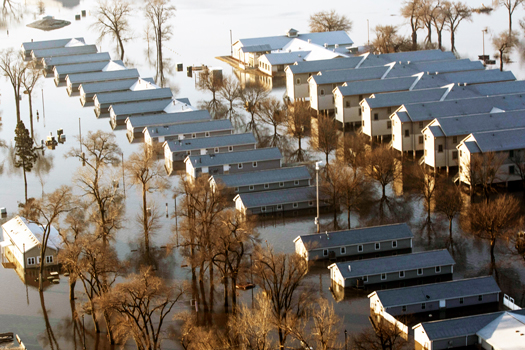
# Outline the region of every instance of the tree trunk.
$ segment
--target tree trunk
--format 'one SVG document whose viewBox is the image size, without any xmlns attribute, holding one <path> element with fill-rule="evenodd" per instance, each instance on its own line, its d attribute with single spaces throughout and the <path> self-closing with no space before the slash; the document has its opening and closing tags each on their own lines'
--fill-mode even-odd
<svg viewBox="0 0 525 350">
<path fill-rule="evenodd" d="M 91 313 L 92 318 L 94 325 L 94 329 L 96 333 L 100 333 L 100 329 L 97 318 L 95 306 L 93 301 L 92 298 L 88 298 L 90 299 Z"/>
<path fill-rule="evenodd" d="M 455 43 L 455 32 L 452 28 L 451 31 L 451 50 L 454 54 L 456 52 Z"/>
<path fill-rule="evenodd" d="M 228 278 L 225 273 L 224 277 L 223 275 L 224 293 L 224 306 L 226 314 L 228 312 L 229 302 L 229 297 L 228 292 L 229 287 Z"/>
<path fill-rule="evenodd" d="M 453 237 L 452 227 L 452 223 L 453 219 L 451 219 L 453 218 L 449 219 L 449 236 L 451 243 L 453 239 L 452 235 Z"/>
<path fill-rule="evenodd" d="M 494 237 L 495 238 L 491 238 L 490 243 L 490 248 L 491 260 L 491 264 L 495 264 L 495 260 L 496 262 L 494 251 L 496 242 L 496 238 Z"/>
<path fill-rule="evenodd" d="M 44 266 L 44 262 L 45 250 L 42 250 L 42 247 L 40 247 L 40 257 L 39 276 L 39 289 L 38 287 L 39 292 L 43 292 L 43 282 Z M 27 194 L 26 195 L 26 204 L 27 202 Z M 26 188 L 26 193 L 27 193 L 27 189 Z M 24 170 L 24 174 L 25 176 L 25 172 Z M 43 236 L 42 241 L 44 238 Z"/>
<path fill-rule="evenodd" d="M 111 323 L 111 319 L 109 314 L 107 313 L 109 312 L 104 311 L 103 313 L 106 324 L 108 340 L 109 340 L 110 344 L 115 344 L 115 340 L 114 340 L 112 328 Z"/>
<path fill-rule="evenodd" d="M 512 13 L 510 9 L 509 10 L 509 14 L 508 12 L 509 20 L 509 38 L 511 37 L 512 33 Z"/>
<path fill-rule="evenodd" d="M 432 24 L 429 24 L 427 27 L 427 42 L 430 44 L 432 44 Z"/>
<path fill-rule="evenodd" d="M 34 137 L 33 117 L 32 108 L 32 98 L 31 93 L 28 94 L 29 108 L 30 126 L 31 133 L 31 137 L 36 144 Z"/>
<path fill-rule="evenodd" d="M 120 60 L 123 61 L 124 59 L 124 48 L 123 43 L 119 34 L 117 34 L 117 37 L 120 48 Z"/>
<path fill-rule="evenodd" d="M 211 262 L 209 265 L 209 269 L 210 287 L 210 293 L 209 297 L 210 311 L 211 313 L 213 311 L 215 286 L 214 283 L 214 270 L 213 265 Z"/>
<path fill-rule="evenodd" d="M 351 229 L 351 211 L 349 206 L 347 206 L 347 219 L 348 229 Z"/>
<path fill-rule="evenodd" d="M 503 59 L 504 59 L 503 54 L 503 50 L 499 50 L 500 56 L 500 71 L 503 71 L 503 64 L 504 66 Z"/>
<path fill-rule="evenodd" d="M 233 273 L 231 278 L 232 280 L 232 286 L 231 284 L 232 292 L 232 307 L 234 314 L 236 309 L 237 303 L 237 292 L 236 290 L 237 280 L 236 276 L 237 277 L 235 273 Z"/>
<path fill-rule="evenodd" d="M 69 298 L 71 301 L 75 300 L 75 291 L 76 281 L 76 277 L 71 277 L 71 275 L 70 274 L 69 281 Z"/>
<path fill-rule="evenodd" d="M 22 164 L 24 177 L 25 193 L 25 204 L 27 204 L 27 179 L 26 175 L 25 162 L 23 162 L 23 166 Z"/>
<path fill-rule="evenodd" d="M 415 51 L 417 50 L 417 32 L 418 31 L 414 30 L 412 32 L 412 50 Z"/>
<path fill-rule="evenodd" d="M 147 204 L 147 192 L 144 184 L 143 183 L 142 188 L 142 195 L 143 217 L 143 228 L 144 232 L 145 248 L 146 258 L 149 265 L 150 263 L 150 256 L 149 235 L 148 221 Z"/>
<path fill-rule="evenodd" d="M 437 35 L 438 49 L 441 50 L 442 48 L 442 30 L 437 30 Z"/>
</svg>

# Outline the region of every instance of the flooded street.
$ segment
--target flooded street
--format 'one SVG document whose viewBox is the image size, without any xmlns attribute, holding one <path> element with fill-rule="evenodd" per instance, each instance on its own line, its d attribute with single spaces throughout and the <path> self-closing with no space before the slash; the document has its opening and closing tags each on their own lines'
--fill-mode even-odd
<svg viewBox="0 0 525 350">
<path fill-rule="evenodd" d="M 173 89 L 175 97 L 189 99 L 193 106 L 211 97 L 195 88 L 195 77 L 188 78 L 185 71 L 175 73 L 175 63 L 182 62 L 185 66 L 202 64 L 222 67 L 225 75 L 234 74 L 233 69 L 214 57 L 230 54 L 230 29 L 234 39 L 284 34 L 291 27 L 306 33 L 308 16 L 313 12 L 328 9 L 316 2 L 271 1 L 260 3 L 231 0 L 220 2 L 208 0 L 183 0 L 174 2 L 177 10 L 173 25 L 174 37 L 165 45 L 167 86 Z M 82 325 L 72 321 L 73 310 L 68 298 L 69 292 L 67 277 L 61 277 L 59 285 L 50 284 L 44 292 L 45 300 L 41 299 L 32 276 L 25 285 L 13 269 L 0 268 L 0 332 L 16 332 L 29 349 L 81 349 L 84 333 Z M 77 159 L 64 157 L 70 149 L 79 145 L 76 139 L 81 128 L 83 135 L 96 130 L 111 131 L 108 117 L 96 118 L 92 106 L 82 107 L 77 96 L 68 97 L 65 86 L 56 87 L 52 78 L 48 76 L 37 84 L 33 99 L 34 127 L 37 141 L 52 133 L 55 137 L 58 129 L 63 129 L 68 141 L 52 150 L 46 149 L 37 166 L 28 176 L 28 196 L 37 198 L 65 184 L 70 185 L 74 173 L 81 165 Z M 70 21 L 72 25 L 50 32 L 45 32 L 24 26 L 41 17 L 36 15 L 36 1 L 28 1 L 21 21 L 0 22 L 0 49 L 19 48 L 22 42 L 84 36 L 86 43 L 96 43 L 101 51 L 109 51 L 113 59 L 117 59 L 115 45 L 107 40 L 100 42 L 90 25 L 94 19 L 90 14 L 94 1 L 45 0 L 46 14 Z M 398 14 L 401 2 L 382 0 L 372 2 L 335 0 L 326 5 L 347 15 L 354 23 L 349 35 L 357 45 L 367 44 L 367 18 L 370 23 L 370 39 L 374 35 L 372 28 L 378 24 L 400 24 L 404 21 Z M 490 259 L 487 243 L 462 232 L 456 219 L 454 243 L 449 250 L 456 260 L 454 279 L 488 274 Z M 261 240 L 275 247 L 276 252 L 294 252 L 293 238 L 315 231 L 314 215 L 294 218 L 264 219 L 257 225 Z M 507 27 L 506 13 L 501 9 L 489 16 L 473 14 L 473 22 L 462 23 L 455 40 L 460 57 L 476 59 L 482 48 L 482 30 L 490 21 L 492 33 L 498 33 Z M 497 250 L 498 272 L 502 291 L 515 298 L 522 307 L 525 300 L 525 265 L 506 248 L 502 241 Z M 8 217 L 16 214 L 19 203 L 24 201 L 24 183 L 21 171 L 13 167 L 10 149 L 0 149 L 0 161 L 3 165 L 0 175 L 0 207 L 7 207 Z M 132 26 L 134 32 L 131 40 L 125 43 L 126 50 L 125 65 L 138 69 L 142 77 L 154 77 L 156 63 L 148 59 L 147 44 L 144 39 L 144 19 L 141 11 L 135 11 Z M 134 225 L 141 201 L 139 188 L 126 187 L 126 226 L 117 233 L 115 245 L 121 259 L 133 257 L 138 230 Z M 369 302 L 365 292 L 347 293 L 335 307 L 350 334 L 368 326 Z M 448 222 L 433 233 L 423 233 L 417 228 L 422 219 L 422 203 L 412 202 L 410 225 L 415 236 L 414 251 L 445 248 L 448 235 Z M 0 138 L 13 147 L 16 117 L 12 86 L 2 77 L 0 81 L 0 114 L 2 121 Z M 171 227 L 175 226 L 173 191 L 149 195 L 163 213 L 167 202 L 170 218 L 162 217 L 162 227 L 153 238 L 154 245 L 158 247 L 177 241 Z M 306 281 L 335 303 L 331 292 L 328 268 L 315 265 L 309 273 Z M 176 251 L 167 258 L 167 274 L 178 280 L 189 279 L 189 269 L 181 267 L 182 259 Z M 85 317 L 87 349 L 109 349 L 104 333 L 95 338 L 91 318 Z M 125 158 L 138 149 L 139 143 L 129 144 L 125 130 L 114 130 L 115 136 Z M 505 66 L 519 79 L 525 78 L 525 70 L 516 54 L 515 62 Z M 28 101 L 25 94 L 21 102 L 21 117 L 29 129 Z M 331 229 L 331 214 L 325 214 L 321 219 L 322 231 Z M 276 83 L 272 93 L 280 97 L 284 92 L 284 85 Z M 247 302 L 251 300 L 251 291 L 240 291 L 240 300 Z M 525 10 L 519 8 L 514 15 L 516 24 L 525 14 Z M 485 36 L 486 51 L 493 55 L 490 36 Z M 74 16 L 87 9 L 89 15 L 76 22 Z M 164 342 L 162 348 L 179 348 L 174 342 Z M 359 216 L 352 215 L 352 227 L 359 225 Z M 409 27 L 405 24 L 400 30 L 400 34 L 409 34 Z M 180 177 L 172 175 L 170 180 L 174 188 Z M 179 304 L 179 310 L 191 310 L 191 306 Z M 446 32 L 442 42 L 449 47 L 449 38 Z M 82 286 L 77 282 L 77 295 L 81 298 Z M 134 0 L 137 9 L 144 6 L 142 1 Z M 478 1 L 468 0 L 468 5 L 479 6 Z M 346 213 L 341 213 L 340 222 L 346 222 Z M 115 180 L 122 184 L 122 175 L 115 175 Z M 152 50 L 151 60 L 156 56 Z"/>
</svg>

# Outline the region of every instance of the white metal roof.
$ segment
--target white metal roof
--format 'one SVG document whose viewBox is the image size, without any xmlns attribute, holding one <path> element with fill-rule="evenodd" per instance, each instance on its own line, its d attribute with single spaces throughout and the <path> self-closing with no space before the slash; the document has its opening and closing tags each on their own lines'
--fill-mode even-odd
<svg viewBox="0 0 525 350">
<path fill-rule="evenodd" d="M 30 221 L 25 218 L 20 216 L 17 216 L 2 225 L 4 231 L 15 245 L 23 252 L 25 246 L 25 251 L 28 251 L 41 244 L 42 236 L 44 232 L 44 227 L 36 222 Z M 52 225 L 47 247 L 57 249 L 60 242 L 58 232 Z"/>
</svg>

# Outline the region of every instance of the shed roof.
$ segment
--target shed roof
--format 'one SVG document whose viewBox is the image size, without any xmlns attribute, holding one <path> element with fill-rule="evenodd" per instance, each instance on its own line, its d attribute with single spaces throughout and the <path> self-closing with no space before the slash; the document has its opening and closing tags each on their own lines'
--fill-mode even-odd
<svg viewBox="0 0 525 350">
<path fill-rule="evenodd" d="M 296 188 L 268 191 L 263 191 L 252 193 L 241 193 L 236 198 L 241 201 L 246 208 L 250 208 L 268 206 L 274 205 L 309 201 L 311 200 L 315 200 L 316 196 L 316 192 L 315 187 L 300 187 Z"/>
<path fill-rule="evenodd" d="M 97 53 L 98 51 L 96 45 L 84 45 L 84 46 L 53 48 L 50 49 L 32 50 L 32 54 L 34 58 L 56 57 L 58 56 L 81 55 L 86 54 Z"/>
<path fill-rule="evenodd" d="M 185 162 L 190 161 L 194 168 L 198 168 L 210 166 L 214 166 L 226 164 L 233 164 L 257 161 L 274 160 L 281 159 L 282 157 L 281 153 L 278 148 L 261 148 L 259 149 L 225 153 L 221 153 L 213 155 L 206 155 L 190 156 L 186 158 Z"/>
<path fill-rule="evenodd" d="M 288 181 L 311 179 L 311 176 L 308 170 L 305 166 L 300 166 L 298 167 L 285 167 L 274 169 L 259 171 L 245 173 L 213 175 L 212 177 L 215 182 L 224 184 L 227 187 L 236 187 L 269 183 L 285 182 Z"/>
<path fill-rule="evenodd" d="M 7 233 L 13 243 L 23 252 L 24 247 L 25 245 L 25 251 L 28 251 L 35 247 L 40 245 L 44 231 L 44 226 L 20 216 L 17 216 L 2 225 L 3 230 Z M 55 249 L 60 245 L 60 238 L 57 230 L 52 225 L 50 232 L 48 242 L 48 247 Z"/>
<path fill-rule="evenodd" d="M 189 139 L 166 141 L 167 146 L 171 152 L 185 152 L 189 150 L 210 149 L 208 148 L 242 145 L 255 145 L 257 141 L 252 133 L 243 133 L 241 134 L 235 134 L 218 136 Z"/>
<path fill-rule="evenodd" d="M 103 93 L 96 94 L 94 98 L 101 104 L 106 104 L 110 103 L 117 104 L 117 103 L 148 100 L 152 98 L 159 99 L 167 99 L 172 98 L 173 94 L 170 88 L 157 88 L 155 89 L 142 90 L 134 91 L 123 91 Z"/>
<path fill-rule="evenodd" d="M 400 77 L 412 75 L 420 72 L 445 74 L 446 73 L 470 71 L 481 71 L 486 69 L 480 61 L 472 61 L 468 59 L 453 59 L 451 60 L 425 61 L 419 62 L 396 62 L 396 63 L 388 74 L 388 77 Z"/>
<path fill-rule="evenodd" d="M 120 116 L 137 114 L 154 113 L 163 112 L 171 104 L 176 104 L 176 100 L 172 98 L 168 98 L 162 100 L 142 101 L 126 103 L 123 103 L 111 105 L 110 109 L 115 115 Z"/>
<path fill-rule="evenodd" d="M 335 247 L 360 244 L 380 241 L 413 238 L 413 235 L 410 229 L 406 223 L 402 223 L 400 224 L 384 225 L 331 232 L 303 235 L 296 238 L 296 240 L 301 239 L 307 250 L 324 249 L 330 247 Z"/>
<path fill-rule="evenodd" d="M 139 77 L 139 73 L 137 69 L 132 68 L 130 69 L 118 70 L 114 71 L 96 72 L 73 74 L 68 74 L 67 77 L 68 82 L 72 84 L 83 84 L 95 82 L 99 82 L 115 80 L 130 79 Z"/>
<path fill-rule="evenodd" d="M 126 120 L 126 124 L 133 128 L 137 128 L 141 130 L 147 126 L 159 126 L 183 123 L 189 123 L 194 122 L 211 120 L 211 116 L 207 110 L 188 110 L 179 112 L 162 114 L 154 114 L 135 116 L 129 116 Z"/>
<path fill-rule="evenodd" d="M 35 50 L 44 49 L 59 48 L 64 47 L 73 40 L 83 43 L 85 43 L 84 37 L 79 37 L 77 38 L 70 38 L 50 40 L 26 42 L 22 43 L 22 48 L 25 50 Z"/>
<path fill-rule="evenodd" d="M 112 81 L 91 83 L 82 83 L 82 90 L 86 93 L 96 93 L 114 91 L 118 91 L 127 90 L 131 88 L 135 84 L 139 81 L 145 81 L 152 84 L 156 84 L 155 83 L 153 78 L 131 78 L 125 79 Z"/>
<path fill-rule="evenodd" d="M 455 265 L 455 261 L 447 250 L 440 250 L 426 251 L 422 252 L 377 258 L 348 262 L 337 263 L 335 264 L 345 279 L 400 271 L 413 270 L 419 268 L 425 268 L 439 266 Z"/>
<path fill-rule="evenodd" d="M 267 44 L 258 44 L 260 45 L 255 45 L 245 46 L 241 47 L 241 51 L 246 52 L 244 53 L 259 52 L 264 52 L 271 51 L 272 49 L 271 45 Z"/>
<path fill-rule="evenodd" d="M 394 289 L 384 290 L 379 290 L 369 295 L 369 299 L 375 293 L 385 308 L 436 301 L 440 300 L 497 293 L 501 292 L 500 288 L 492 276 L 480 277 L 422 285 Z"/>
<path fill-rule="evenodd" d="M 194 133 L 201 132 L 210 131 L 229 130 L 233 130 L 234 128 L 230 120 L 228 119 L 220 119 L 222 120 L 200 121 L 202 122 L 190 123 L 178 124 L 166 125 L 162 127 L 152 126 L 147 126 L 144 130 L 145 133 L 147 129 L 148 134 L 152 137 L 173 136 L 184 134 Z"/>
<path fill-rule="evenodd" d="M 46 66 L 53 66 L 74 64 L 78 64 L 95 62 L 100 61 L 110 61 L 111 59 L 109 53 L 105 52 L 101 52 L 99 53 L 86 54 L 80 55 L 51 57 L 43 58 Z"/>
</svg>

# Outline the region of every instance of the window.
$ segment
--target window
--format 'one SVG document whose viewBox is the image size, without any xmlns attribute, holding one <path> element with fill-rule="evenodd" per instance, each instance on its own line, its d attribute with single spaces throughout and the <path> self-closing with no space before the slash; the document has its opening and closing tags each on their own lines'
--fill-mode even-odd
<svg viewBox="0 0 525 350">
<path fill-rule="evenodd" d="M 452 139 L 453 143 L 457 143 L 457 136 L 453 136 L 453 141 Z"/>
<path fill-rule="evenodd" d="M 265 185 L 264 183 L 264 188 L 267 189 L 271 186 L 267 183 Z"/>
<path fill-rule="evenodd" d="M 294 185 L 297 186 L 299 185 L 299 180 L 294 180 Z"/>
<path fill-rule="evenodd" d="M 363 95 L 359 95 L 359 101 L 363 100 Z"/>
<path fill-rule="evenodd" d="M 358 252 L 363 252 L 363 245 L 358 245 Z"/>
<path fill-rule="evenodd" d="M 368 276 L 363 276 L 362 278 L 363 282 L 368 282 Z"/>
<path fill-rule="evenodd" d="M 424 139 L 423 136 L 419 136 L 418 138 L 418 142 L 419 144 L 423 144 L 424 143 Z"/>
<path fill-rule="evenodd" d="M 328 256 L 328 250 L 327 249 L 323 249 L 323 256 Z"/>
<path fill-rule="evenodd" d="M 210 134 L 207 130 L 205 133 L 205 137 L 210 137 Z"/>
<path fill-rule="evenodd" d="M 407 311 L 407 306 L 405 305 L 402 306 L 402 311 L 405 312 Z"/>
<path fill-rule="evenodd" d="M 438 145 L 438 152 L 441 153 L 443 152 L 443 145 Z"/>
<path fill-rule="evenodd" d="M 462 296 L 459 300 L 459 303 L 462 304 L 464 303 L 464 299 Z"/>
<path fill-rule="evenodd" d="M 422 303 L 421 308 L 421 309 L 425 310 L 423 309 L 426 309 L 426 303 Z"/>
<path fill-rule="evenodd" d="M 301 79 L 299 78 L 296 79 L 296 84 L 301 84 Z"/>
<path fill-rule="evenodd" d="M 192 136 L 192 138 L 196 138 L 197 137 L 195 133 L 193 133 Z"/>
<path fill-rule="evenodd" d="M 53 257 L 52 255 L 50 256 L 46 256 L 46 263 L 48 264 L 53 263 Z"/>
<path fill-rule="evenodd" d="M 253 168 L 254 167 L 257 167 L 257 162 L 256 161 L 252 163 Z"/>
<path fill-rule="evenodd" d="M 395 248 L 397 247 L 397 241 L 392 241 L 392 247 Z"/>
<path fill-rule="evenodd" d="M 423 122 L 419 122 L 419 128 L 423 129 L 422 128 L 424 127 Z"/>
<path fill-rule="evenodd" d="M 362 114 L 362 109 L 359 109 L 359 113 L 358 113 L 360 117 Z M 363 125 L 364 127 L 364 123 L 363 121 Z"/>
<path fill-rule="evenodd" d="M 282 210 L 282 205 L 280 204 L 277 205 L 277 210 Z"/>
<path fill-rule="evenodd" d="M 462 151 L 460 149 L 459 153 L 459 156 L 462 157 Z"/>
<path fill-rule="evenodd" d="M 350 101 L 346 101 L 345 105 L 347 109 L 348 108 L 350 107 Z"/>
<path fill-rule="evenodd" d="M 452 154 L 452 156 L 453 160 L 457 160 L 458 158 L 458 153 L 457 151 L 453 151 Z"/>
<path fill-rule="evenodd" d="M 298 203 L 293 203 L 293 208 L 298 208 Z"/>
<path fill-rule="evenodd" d="M 219 148 L 217 147 L 214 148 L 214 153 L 219 153 Z"/>
<path fill-rule="evenodd" d="M 390 121 L 387 121 L 387 129 L 391 129 L 392 127 L 392 121 L 388 120 Z"/>
<path fill-rule="evenodd" d="M 191 151 L 189 150 L 185 152 L 187 153 L 185 154 L 190 155 L 191 153 Z"/>
<path fill-rule="evenodd" d="M 320 95 L 324 95 L 325 93 L 324 94 L 324 89 L 321 89 L 320 91 Z"/>
<path fill-rule="evenodd" d="M 422 268 L 418 268 L 417 271 L 417 275 L 423 275 L 423 269 Z"/>
<path fill-rule="evenodd" d="M 395 134 L 392 134 L 392 139 L 394 142 L 395 138 Z"/>
<path fill-rule="evenodd" d="M 483 295 L 479 295 L 478 297 L 478 301 L 483 301 Z"/>
<path fill-rule="evenodd" d="M 513 158 L 514 156 L 514 150 L 510 150 L 509 153 L 509 158 Z"/>
<path fill-rule="evenodd" d="M 233 152 L 233 146 L 229 146 L 228 149 L 229 152 Z"/>
<path fill-rule="evenodd" d="M 379 118 L 379 117 L 378 113 L 374 113 L 374 119 L 376 122 Z"/>
<path fill-rule="evenodd" d="M 235 187 L 235 192 L 238 193 L 239 191 L 239 187 Z"/>
<path fill-rule="evenodd" d="M 404 137 L 409 137 L 410 132 L 409 131 L 407 128 L 404 132 Z"/>
<path fill-rule="evenodd" d="M 346 247 L 341 247 L 340 250 L 341 255 L 342 254 L 346 254 Z"/>
<path fill-rule="evenodd" d="M 387 108 L 387 113 L 390 114 L 392 113 L 392 108 L 390 107 Z"/>
<path fill-rule="evenodd" d="M 35 263 L 35 258 L 33 257 L 31 257 L 27 259 L 27 264 L 30 265 L 34 265 Z"/>
<path fill-rule="evenodd" d="M 266 207 L 264 206 L 265 207 L 261 207 L 261 212 L 266 212 Z"/>
<path fill-rule="evenodd" d="M 515 167 L 514 165 L 510 165 L 509 168 L 509 174 L 515 174 Z"/>
<path fill-rule="evenodd" d="M 253 191 L 254 189 L 254 185 L 250 185 L 249 188 L 250 191 Z"/>
<path fill-rule="evenodd" d="M 380 248 L 380 243 L 378 242 L 376 243 L 375 244 L 375 250 L 379 250 Z"/>
<path fill-rule="evenodd" d="M 405 276 L 405 271 L 399 271 L 399 276 L 400 278 L 404 278 Z"/>
<path fill-rule="evenodd" d="M 314 201 L 309 201 L 309 206 L 314 206 Z"/>
<path fill-rule="evenodd" d="M 442 272 L 441 271 L 441 267 L 440 266 L 436 266 L 435 268 L 435 272 L 438 273 Z"/>
<path fill-rule="evenodd" d="M 279 187 L 284 187 L 284 182 L 279 182 Z"/>
<path fill-rule="evenodd" d="M 425 133 L 424 138 L 425 142 L 427 139 L 427 135 Z"/>
<path fill-rule="evenodd" d="M 241 163 L 238 164 L 238 169 L 242 169 L 243 168 L 243 164 Z"/>
<path fill-rule="evenodd" d="M 381 276 L 381 280 L 386 280 L 387 278 L 387 274 L 386 273 L 382 273 Z"/>
</svg>

